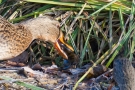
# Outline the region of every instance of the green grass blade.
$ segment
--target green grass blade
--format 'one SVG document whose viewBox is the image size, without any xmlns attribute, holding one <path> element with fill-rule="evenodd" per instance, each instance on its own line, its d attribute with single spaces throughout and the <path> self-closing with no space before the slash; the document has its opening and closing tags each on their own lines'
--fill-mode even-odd
<svg viewBox="0 0 135 90">
<path fill-rule="evenodd" d="M 132 61 L 133 57 L 134 50 L 135 46 L 135 30 L 133 33 L 133 37 L 130 51 L 130 55 L 129 60 Z M 130 17 L 131 22 L 132 22 L 134 18 L 135 10 L 135 1 L 134 0 L 132 1 L 131 12 L 131 16 L 130 14 L 131 18 Z M 130 27 L 130 26 L 129 25 L 129 27 Z"/>
<path fill-rule="evenodd" d="M 118 0 L 113 0 L 113 1 L 109 3 L 106 5 L 105 5 L 90 15 L 92 16 L 98 13 L 102 10 L 109 6 L 117 1 Z"/>
<path fill-rule="evenodd" d="M 8 77 L 0 76 L 1 79 L 7 80 L 7 82 L 17 83 L 15 84 L 22 86 L 23 86 L 32 90 L 47 90 L 33 85 L 31 84 L 26 83 L 13 79 Z"/>
<path fill-rule="evenodd" d="M 47 9 L 50 8 L 54 5 L 46 5 L 38 9 L 37 10 L 30 13 L 26 15 L 24 15 L 21 17 L 16 18 L 8 21 L 13 22 L 15 23 L 26 18 L 31 16 L 38 15 L 41 13 L 46 11 L 47 12 L 46 8 Z"/>
<path fill-rule="evenodd" d="M 20 81 L 16 81 L 15 83 L 21 86 L 23 86 L 32 90 L 47 90 L 33 85 L 31 84 L 25 83 Z"/>
<path fill-rule="evenodd" d="M 110 37 L 109 42 L 109 46 L 110 50 L 112 46 L 112 37 L 113 39 L 112 34 L 112 10 L 111 9 L 112 7 L 110 5 L 109 18 L 109 39 Z"/>
<path fill-rule="evenodd" d="M 85 54 L 87 45 L 88 45 L 89 38 L 92 30 L 94 26 L 95 21 L 92 21 L 92 24 L 87 37 L 84 47 L 81 53 L 80 60 L 80 65 L 81 67 Z"/>
</svg>

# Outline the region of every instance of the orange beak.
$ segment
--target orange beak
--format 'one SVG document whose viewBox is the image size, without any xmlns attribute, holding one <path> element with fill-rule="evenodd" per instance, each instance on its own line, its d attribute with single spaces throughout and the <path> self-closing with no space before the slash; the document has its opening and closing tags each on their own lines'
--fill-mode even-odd
<svg viewBox="0 0 135 90">
<path fill-rule="evenodd" d="M 60 33 L 60 37 L 58 38 L 54 44 L 54 46 L 59 53 L 64 59 L 68 59 L 68 56 L 66 52 L 74 52 L 74 49 L 69 45 L 65 42 L 63 33 Z"/>
</svg>

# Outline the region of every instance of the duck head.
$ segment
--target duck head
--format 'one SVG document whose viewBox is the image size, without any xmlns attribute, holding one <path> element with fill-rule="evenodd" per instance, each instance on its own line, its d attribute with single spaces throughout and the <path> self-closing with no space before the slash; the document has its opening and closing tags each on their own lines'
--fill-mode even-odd
<svg viewBox="0 0 135 90">
<path fill-rule="evenodd" d="M 73 48 L 65 42 L 63 33 L 62 32 L 61 30 L 60 32 L 59 26 L 59 22 L 51 18 L 46 16 L 41 16 L 43 17 L 39 17 L 32 19 L 31 19 L 27 21 L 19 23 L 20 24 L 29 30 L 32 35 L 32 39 L 33 38 L 32 40 L 39 39 L 39 40 L 47 42 L 45 41 L 47 41 L 53 44 L 56 49 L 59 53 L 64 59 L 69 59 L 67 52 L 74 52 Z"/>
<path fill-rule="evenodd" d="M 68 45 L 64 39 L 64 36 L 62 32 L 60 30 L 60 34 L 58 38 L 54 43 L 54 46 L 55 48 L 64 59 L 69 59 L 68 53 L 71 53 L 69 52 L 73 53 L 74 51 L 74 50 L 69 44 Z"/>
</svg>

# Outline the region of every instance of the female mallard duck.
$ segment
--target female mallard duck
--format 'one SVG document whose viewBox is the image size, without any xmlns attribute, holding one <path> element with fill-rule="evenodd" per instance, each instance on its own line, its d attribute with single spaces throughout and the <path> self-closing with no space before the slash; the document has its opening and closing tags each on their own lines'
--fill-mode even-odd
<svg viewBox="0 0 135 90">
<path fill-rule="evenodd" d="M 0 60 L 5 60 L 10 59 L 17 56 L 27 49 L 33 40 L 37 39 L 40 40 L 44 41 L 48 41 L 52 43 L 59 53 L 63 58 L 68 59 L 68 56 L 64 50 L 65 50 L 66 47 L 66 52 L 67 50 L 73 52 L 73 48 L 65 42 L 64 42 L 63 38 L 63 34 L 59 29 L 59 22 L 51 19 L 50 18 L 45 16 L 39 17 L 22 22 L 16 24 L 12 24 L 6 20 L 2 17 L 0 15 Z"/>
</svg>

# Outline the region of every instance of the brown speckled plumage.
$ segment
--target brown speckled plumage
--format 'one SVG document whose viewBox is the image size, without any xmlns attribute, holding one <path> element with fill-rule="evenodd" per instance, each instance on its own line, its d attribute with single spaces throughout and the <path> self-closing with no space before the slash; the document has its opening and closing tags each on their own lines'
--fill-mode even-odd
<svg viewBox="0 0 135 90">
<path fill-rule="evenodd" d="M 27 49 L 31 42 L 35 39 L 39 39 L 45 41 L 55 42 L 56 40 L 59 36 L 59 27 L 58 29 L 59 22 L 56 21 L 51 19 L 48 17 L 42 16 L 44 17 L 40 17 L 33 19 L 32 19 L 22 22 L 16 24 L 12 24 L 7 21 L 8 20 L 2 19 L 4 18 L 0 16 L 0 60 L 4 60 L 9 59 L 15 57 L 20 54 L 25 50 Z"/>
</svg>

